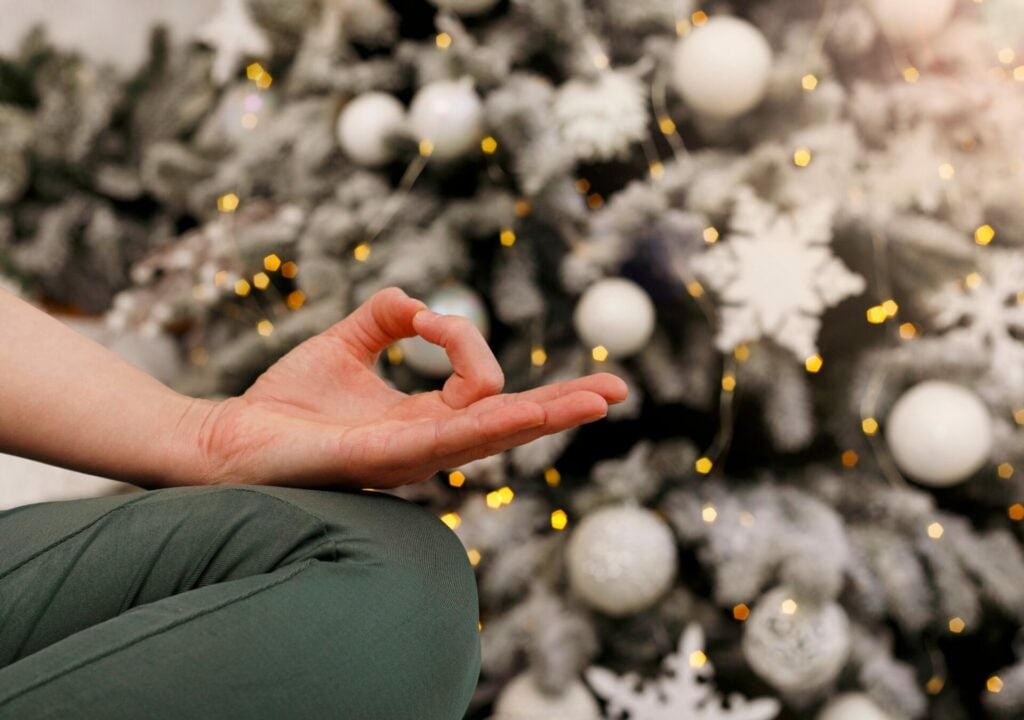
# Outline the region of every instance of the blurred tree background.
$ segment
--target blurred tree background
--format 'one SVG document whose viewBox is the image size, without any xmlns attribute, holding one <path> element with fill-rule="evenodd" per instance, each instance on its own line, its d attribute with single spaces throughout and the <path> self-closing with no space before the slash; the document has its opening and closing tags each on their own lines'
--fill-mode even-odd
<svg viewBox="0 0 1024 720">
<path fill-rule="evenodd" d="M 628 381 L 631 396 L 603 421 L 562 433 L 392 491 L 430 506 L 460 537 L 479 576 L 483 669 L 469 717 L 657 720 L 675 718 L 959 719 L 1024 715 L 1024 481 L 1024 187 L 1024 6 L 1017 0 L 752 0 L 741 2 L 678 0 L 223 0 L 215 16 L 186 38 L 154 27 L 144 63 L 131 70 L 77 53 L 36 28 L 0 61 L 0 283 L 52 311 L 100 318 L 112 332 L 139 333 L 168 347 L 169 382 L 187 394 L 215 397 L 238 393 L 291 346 L 334 323 L 379 288 L 396 284 L 440 312 L 466 315 L 484 332 L 506 372 L 506 392 L 607 369 Z M 378 369 L 389 382 L 409 392 L 440 387 L 451 366 L 439 348 L 410 337 L 389 349 Z"/>
</svg>

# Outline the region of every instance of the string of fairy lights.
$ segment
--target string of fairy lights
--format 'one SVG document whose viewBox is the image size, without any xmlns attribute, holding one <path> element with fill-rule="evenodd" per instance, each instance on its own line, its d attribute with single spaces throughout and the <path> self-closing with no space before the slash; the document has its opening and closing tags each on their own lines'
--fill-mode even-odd
<svg viewBox="0 0 1024 720">
<path fill-rule="evenodd" d="M 718 410 L 719 424 L 711 443 L 695 461 L 694 470 L 701 475 L 721 473 L 733 433 L 734 412 L 733 405 L 741 365 L 749 359 L 752 348 L 743 343 L 722 356 Z M 894 299 L 888 264 L 888 240 L 882 231 L 872 233 L 871 255 L 874 280 L 880 301 L 864 310 L 868 324 L 883 326 L 891 343 L 912 341 L 923 333 L 919 324 L 901 319 L 899 303 Z M 889 374 L 884 362 L 875 365 L 858 407 L 860 427 L 868 449 L 885 479 L 896 487 L 907 484 L 879 433 L 878 403 Z M 355 262 L 368 262 L 375 241 L 399 211 L 431 159 L 434 148 L 430 139 L 419 139 L 415 158 L 410 162 L 385 207 L 352 252 Z M 299 288 L 282 294 L 272 280 L 275 274 L 292 281 L 299 272 L 298 264 L 272 253 L 263 257 L 263 268 L 248 278 L 235 278 L 231 289 L 238 298 L 249 298 L 255 291 L 276 293 L 272 307 L 298 311 L 305 303 L 305 296 Z M 650 79 L 649 97 L 657 128 L 677 162 L 687 156 L 688 150 L 667 102 L 667 74 L 664 68 L 655 68 Z M 681 258 L 674 258 L 673 267 L 712 332 L 717 328 L 717 311 L 700 282 Z M 818 55 L 837 18 L 840 7 L 838 0 L 826 0 L 805 57 Z M 542 318 L 531 325 L 530 371 L 532 379 L 538 379 L 548 359 Z M 1024 83 L 1024 68 L 1012 47 L 997 51 L 998 64 L 992 68 L 992 77 Z M 887 44 L 895 72 L 907 83 L 917 83 L 929 69 L 926 63 L 920 68 L 892 44 Z M 644 137 L 641 143 L 652 183 L 663 178 L 665 166 L 653 137 Z M 934 673 L 924 686 L 931 695 L 941 692 L 945 683 L 942 654 L 929 645 Z M 479 151 L 488 161 L 488 172 L 505 175 L 494 159 L 500 147 L 496 138 L 488 134 L 479 141 Z M 676 21 L 676 35 L 683 36 L 707 23 L 709 15 L 700 9 Z M 587 178 L 579 177 L 575 186 L 589 209 L 598 210 L 605 202 Z M 513 501 L 516 492 L 506 484 L 485 494 L 486 507 L 497 510 Z M 270 88 L 274 79 L 258 62 L 246 67 L 246 76 L 260 92 Z M 997 228 L 986 222 L 975 229 L 973 240 L 980 247 L 987 247 L 997 240 Z M 808 168 L 814 161 L 814 147 L 802 146 L 792 148 L 792 163 L 797 168 Z M 217 210 L 226 216 L 235 213 L 243 201 L 234 191 L 217 198 Z M 514 224 L 500 229 L 497 240 L 503 248 L 513 248 L 519 238 Z M 564 508 L 553 508 L 549 522 L 554 531 L 565 531 L 570 519 Z M 274 332 L 273 311 L 254 320 L 257 334 L 268 337 Z M 852 469 L 860 464 L 860 453 L 854 448 L 845 448 L 838 459 L 842 467 Z M 594 38 L 591 56 L 596 69 L 608 68 L 610 59 Z M 814 72 L 807 72 L 799 80 L 803 92 L 814 93 L 822 81 Z M 945 160 L 935 169 L 940 180 L 949 182 L 957 175 L 953 163 Z M 455 41 L 448 32 L 438 32 L 433 40 L 439 52 L 449 51 Z M 940 522 L 933 519 L 923 530 L 932 541 L 941 541 L 945 531 Z M 242 127 L 250 131 L 260 123 L 256 106 L 241 115 Z M 804 360 L 805 371 L 817 375 L 826 360 L 816 353 Z M 608 359 L 608 350 L 599 345 L 589 349 L 589 360 L 597 367 Z M 530 199 L 523 197 L 515 201 L 514 215 L 525 219 L 532 210 Z M 560 473 L 553 465 L 543 472 L 546 484 L 554 489 L 562 482 Z M 722 232 L 711 224 L 701 232 L 706 245 L 718 243 Z M 468 479 L 462 471 L 452 470 L 447 477 L 450 488 L 462 488 Z M 703 522 L 716 523 L 719 513 L 710 501 L 701 508 Z M 741 622 L 749 618 L 750 606 L 741 602 L 732 608 L 732 618 Z M 1009 519 L 1024 522 L 1024 504 L 1017 502 L 1008 508 Z M 453 509 L 440 517 L 453 530 L 460 526 L 462 518 Z M 948 630 L 956 635 L 966 630 L 965 620 L 956 616 L 949 619 Z M 586 252 L 585 244 L 568 231 L 564 234 L 573 252 Z M 967 290 L 985 281 L 976 270 L 962 278 Z M 1009 480 L 1016 470 L 1006 461 L 996 467 L 1000 479 Z M 986 690 L 995 693 L 1001 691 L 1004 682 L 995 674 L 987 679 Z M 796 614 L 798 606 L 794 599 L 786 598 L 781 609 L 784 614 Z M 219 271 L 213 282 L 222 288 L 232 279 L 228 271 Z M 395 345 L 386 352 L 390 363 L 402 362 L 401 351 Z M 480 551 L 471 547 L 467 552 L 474 567 L 483 560 Z M 739 522 L 748 527 L 756 521 L 752 512 L 740 513 Z M 1024 426 L 1024 407 L 1013 410 L 1014 423 Z M 193 350 L 193 362 L 204 364 L 205 349 Z M 702 652 L 700 657 L 690 657 L 691 664 L 707 661 Z"/>
</svg>

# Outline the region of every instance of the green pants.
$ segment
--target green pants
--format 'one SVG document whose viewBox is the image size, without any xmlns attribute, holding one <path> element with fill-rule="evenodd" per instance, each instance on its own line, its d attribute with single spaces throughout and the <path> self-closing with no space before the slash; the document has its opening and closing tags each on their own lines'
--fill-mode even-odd
<svg viewBox="0 0 1024 720">
<path fill-rule="evenodd" d="M 244 486 L 171 488 L 80 500 L 39 503 L 0 512 L 0 720 L 92 718 L 105 720 L 214 718 L 220 719 L 459 720 L 467 710 L 481 668 L 477 589 L 473 570 L 461 541 L 436 515 L 412 502 L 386 493 Z"/>
</svg>

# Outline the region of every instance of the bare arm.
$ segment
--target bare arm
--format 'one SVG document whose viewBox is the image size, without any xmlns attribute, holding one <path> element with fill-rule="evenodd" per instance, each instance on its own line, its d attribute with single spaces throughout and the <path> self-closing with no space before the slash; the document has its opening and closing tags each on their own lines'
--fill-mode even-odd
<svg viewBox="0 0 1024 720">
<path fill-rule="evenodd" d="M 180 395 L 110 351 L 6 291 L 0 290 L 0 326 L 4 329 L 0 347 L 0 451 L 142 485 L 185 484 L 197 458 L 187 439 L 195 418 L 213 403 Z"/>
<path fill-rule="evenodd" d="M 96 343 L 7 292 L 0 290 L 0 325 L 5 331 L 0 352 L 0 451 L 129 482 L 148 488 L 215 483 L 277 484 L 304 487 L 392 487 L 425 480 L 442 468 L 453 467 L 604 416 L 609 403 L 626 399 L 626 383 L 610 373 L 599 373 L 518 393 L 502 394 L 504 374 L 479 331 L 466 318 L 436 314 L 395 286 L 381 290 L 333 327 L 297 346 L 265 372 L 243 395 L 218 402 L 182 396 Z M 381 351 L 398 339 L 418 334 L 445 348 L 455 370 L 441 390 L 407 395 L 388 386 L 373 370 Z"/>
</svg>

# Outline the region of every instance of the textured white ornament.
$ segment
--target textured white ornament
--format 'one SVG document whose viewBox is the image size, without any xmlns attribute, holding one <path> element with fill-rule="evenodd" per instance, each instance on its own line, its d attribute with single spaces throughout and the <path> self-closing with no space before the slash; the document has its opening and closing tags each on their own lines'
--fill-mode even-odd
<svg viewBox="0 0 1024 720">
<path fill-rule="evenodd" d="M 867 4 L 883 31 L 891 41 L 905 43 L 921 42 L 935 34 L 947 24 L 955 8 L 956 0 L 867 0 Z"/>
<path fill-rule="evenodd" d="M 444 80 L 432 82 L 420 88 L 411 102 L 409 112 L 409 126 L 417 141 L 427 141 L 432 144 L 431 156 L 443 161 L 458 157 L 474 147 L 482 134 L 482 105 L 469 76 L 458 80 Z"/>
<path fill-rule="evenodd" d="M 673 57 L 673 83 L 688 105 L 698 113 L 717 118 L 729 118 L 743 114 L 758 104 L 765 95 L 772 61 L 771 48 L 760 30 L 745 20 L 726 16 L 712 18 L 677 41 Z"/>
<path fill-rule="evenodd" d="M 345 105 L 338 118 L 336 132 L 340 146 L 350 158 L 365 166 L 377 166 L 389 162 L 394 156 L 394 149 L 391 138 L 405 129 L 405 107 L 392 95 L 381 92 L 368 92 L 360 95 Z"/>
<path fill-rule="evenodd" d="M 440 288 L 423 301 L 436 313 L 448 315 L 459 315 L 469 318 L 485 338 L 489 335 L 490 325 L 486 307 L 480 295 L 467 286 L 457 283 L 451 283 Z M 444 348 L 429 342 L 418 336 L 402 338 L 398 344 L 403 354 L 404 361 L 417 372 L 432 377 L 443 377 L 449 375 L 453 369 Z"/>
<path fill-rule="evenodd" d="M 479 15 L 489 11 L 497 4 L 498 0 L 428 0 L 435 6 L 443 10 L 449 10 L 463 16 L 468 16 Z"/>
<path fill-rule="evenodd" d="M 965 480 L 984 465 L 992 449 L 994 428 L 988 408 L 974 392 L 964 386 L 940 380 L 929 380 L 918 384 L 903 394 L 894 404 L 886 420 L 885 437 L 896 462 L 902 471 L 921 483 L 935 487 L 950 486 Z"/>
<path fill-rule="evenodd" d="M 784 586 L 778 586 L 762 596 L 745 623 L 742 647 L 747 662 L 756 673 L 784 693 L 810 693 L 832 682 L 845 664 L 850 647 L 849 620 L 843 608 L 832 601 L 819 605 L 798 602 L 792 592 Z"/>
<path fill-rule="evenodd" d="M 650 607 L 669 589 L 677 573 L 677 553 L 675 537 L 669 527 L 657 513 L 636 505 L 620 505 L 598 509 L 585 516 L 572 533 L 567 544 L 566 557 L 569 582 L 575 593 L 596 609 L 613 616 L 629 615 Z"/>
<path fill-rule="evenodd" d="M 842 694 L 831 700 L 817 716 L 817 720 L 893 720 L 890 716 L 883 712 L 866 693 L 858 692 L 850 692 Z"/>
<path fill-rule="evenodd" d="M 638 284 L 625 278 L 615 277 L 600 280 L 594 283 L 583 293 L 574 310 L 573 321 L 578 336 L 589 347 L 600 345 L 606 348 L 612 358 L 622 358 L 633 354 L 645 347 L 650 339 L 655 327 L 655 310 L 650 298 Z"/>
<path fill-rule="evenodd" d="M 582 682 L 577 680 L 568 686 L 561 695 L 549 695 L 538 688 L 528 673 L 524 672 L 511 680 L 504 686 L 495 703 L 494 713 L 489 720 L 551 720 L 555 718 L 562 720 L 601 720 L 601 713 L 596 701 Z"/>
</svg>

